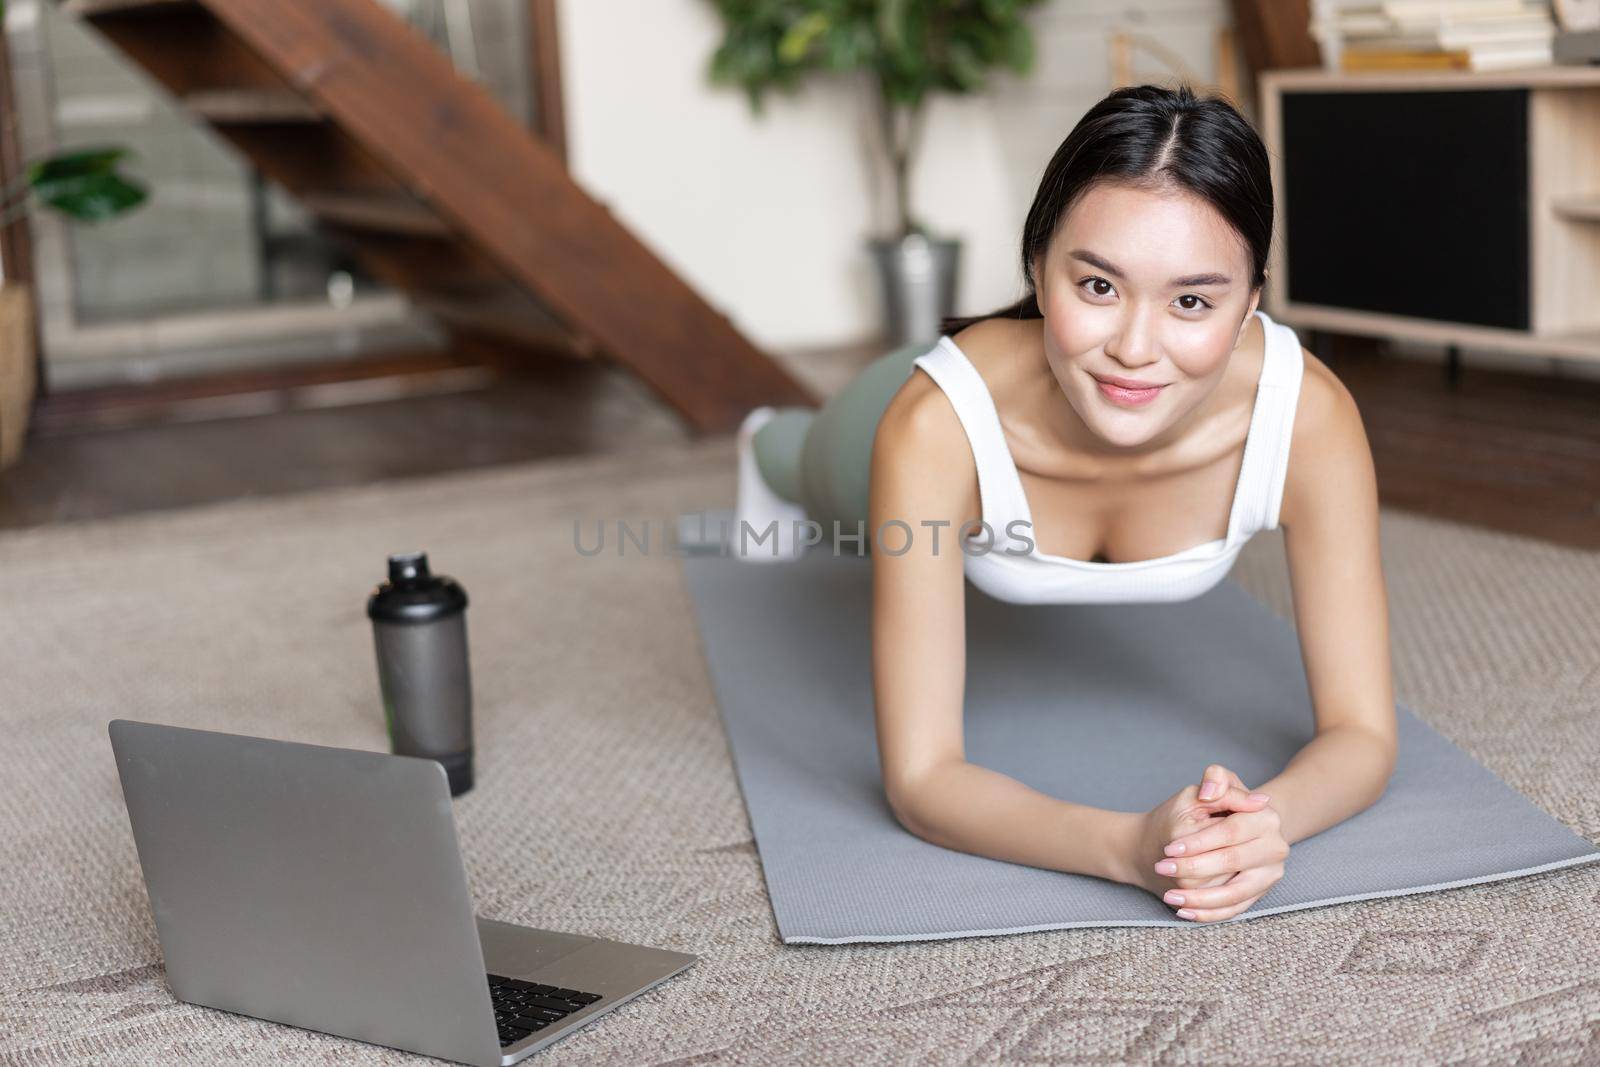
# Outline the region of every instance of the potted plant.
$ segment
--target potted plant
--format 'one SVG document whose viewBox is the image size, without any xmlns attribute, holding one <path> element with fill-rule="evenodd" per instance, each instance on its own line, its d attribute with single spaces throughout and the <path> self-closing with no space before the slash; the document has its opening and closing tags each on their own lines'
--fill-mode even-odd
<svg viewBox="0 0 1600 1067">
<path fill-rule="evenodd" d="M 0 230 L 24 216 L 37 202 L 76 221 L 97 222 L 116 217 L 144 202 L 147 194 L 143 186 L 117 169 L 128 150 L 113 147 L 69 149 L 29 163 L 0 192 Z M 19 455 L 36 386 L 36 356 L 32 298 L 26 284 L 10 279 L 0 279 L 0 469 L 12 463 Z"/>
<path fill-rule="evenodd" d="M 776 88 L 792 95 L 811 71 L 869 77 L 874 111 L 873 140 L 892 173 L 896 221 L 893 233 L 867 240 L 882 277 L 887 335 L 897 344 L 936 338 L 941 317 L 952 315 L 960 253 L 960 240 L 936 237 L 914 211 L 909 196 L 911 168 L 919 146 L 928 94 L 937 91 L 963 95 L 982 91 L 990 69 L 1003 67 L 1020 74 L 1031 70 L 1034 52 L 1032 32 L 1022 16 L 1042 0 L 712 0 L 723 20 L 727 34 L 710 59 L 710 81 L 744 88 L 754 114 L 763 115 L 763 93 Z"/>
</svg>

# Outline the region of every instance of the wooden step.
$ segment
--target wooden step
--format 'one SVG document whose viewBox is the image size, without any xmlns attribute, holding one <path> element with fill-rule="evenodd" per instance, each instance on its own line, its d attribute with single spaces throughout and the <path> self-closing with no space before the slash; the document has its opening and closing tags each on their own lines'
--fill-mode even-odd
<svg viewBox="0 0 1600 1067">
<path fill-rule="evenodd" d="M 334 226 L 351 230 L 441 239 L 448 238 L 452 231 L 435 213 L 414 198 L 401 193 L 356 192 L 303 193 L 299 198 L 301 204 L 320 219 Z"/>
<path fill-rule="evenodd" d="M 60 13 L 71 18 L 93 19 L 117 16 L 134 16 L 150 14 L 164 14 L 175 9 L 196 8 L 196 0 L 66 0 L 58 6 Z"/>
<path fill-rule="evenodd" d="M 123 0 L 90 0 L 74 0 L 90 6 L 74 9 L 88 12 L 86 22 L 156 77 L 176 97 L 230 90 L 249 90 L 301 97 L 291 82 L 215 18 L 198 0 L 180 3 L 169 0 L 143 0 L 136 4 Z M 198 109 L 214 108 L 223 115 L 249 114 L 265 107 L 272 113 L 280 113 L 293 107 L 270 96 L 248 108 L 249 98 L 200 96 L 197 100 Z"/>
<path fill-rule="evenodd" d="M 362 230 L 331 226 L 335 236 L 350 245 L 377 278 L 397 292 L 478 299 L 487 294 L 504 295 L 520 291 L 506 271 L 469 243 L 458 240 L 419 239 L 410 235 L 370 229 Z"/>
<path fill-rule="evenodd" d="M 436 316 L 454 332 L 500 338 L 536 352 L 588 359 L 596 354 L 595 347 L 587 338 L 576 335 L 545 309 L 521 293 L 508 288 L 479 294 L 412 293 L 411 299 L 417 307 Z"/>
<path fill-rule="evenodd" d="M 283 398 L 282 408 L 292 408 L 299 397 L 352 383 L 392 382 L 405 383 L 397 392 L 416 392 L 428 389 L 430 382 L 443 378 L 460 378 L 461 372 L 486 369 L 486 362 L 469 351 L 454 348 L 446 350 L 401 350 L 309 365 L 298 363 L 131 383 L 55 391 L 41 404 L 35 428 L 44 434 L 168 420 L 169 410 L 196 402 L 223 402 L 254 395 L 277 394 Z"/>
<path fill-rule="evenodd" d="M 317 124 L 264 124 L 219 126 L 215 132 L 255 163 L 260 171 L 295 197 L 331 192 L 365 191 L 377 195 L 409 193 L 385 166 L 331 122 Z"/>
<path fill-rule="evenodd" d="M 624 363 L 700 432 L 731 432 L 756 405 L 813 405 L 817 400 L 792 374 L 739 333 L 729 320 L 587 192 L 554 154 L 481 85 L 460 75 L 436 46 L 374 0 L 332 0 L 287 4 L 279 0 L 204 0 L 205 8 L 297 90 L 315 99 L 340 127 L 390 167 L 403 187 L 418 190 L 452 226 L 505 271 L 509 279 L 600 345 L 607 357 Z"/>
<path fill-rule="evenodd" d="M 323 115 L 315 105 L 293 91 L 270 89 L 213 89 L 187 93 L 181 100 L 192 113 L 216 125 L 299 122 L 314 123 L 322 121 Z"/>
</svg>

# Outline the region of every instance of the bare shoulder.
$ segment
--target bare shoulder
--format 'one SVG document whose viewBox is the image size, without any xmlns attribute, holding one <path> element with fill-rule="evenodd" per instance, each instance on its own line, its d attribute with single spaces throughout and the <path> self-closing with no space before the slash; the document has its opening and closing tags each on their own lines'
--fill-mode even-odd
<svg viewBox="0 0 1600 1067">
<path fill-rule="evenodd" d="M 872 494 L 877 497 L 882 490 L 903 502 L 909 498 L 920 504 L 959 507 L 977 499 L 976 466 L 963 426 L 949 398 L 928 373 L 913 371 L 891 399 L 880 419 L 875 432 L 872 456 Z"/>
<path fill-rule="evenodd" d="M 971 324 L 951 337 L 969 356 L 974 356 L 992 347 L 1016 341 L 1020 329 L 1026 328 L 1027 320 L 1012 321 L 1006 318 L 986 318 Z"/>
<path fill-rule="evenodd" d="M 891 399 L 878 424 L 874 444 L 874 454 L 886 453 L 899 462 L 919 462 L 919 465 L 941 467 L 966 456 L 968 469 L 975 470 L 963 427 L 952 404 L 942 388 L 929 374 L 913 371 Z"/>
<path fill-rule="evenodd" d="M 1351 433 L 1360 431 L 1361 419 L 1358 406 L 1349 390 L 1332 370 L 1309 350 L 1302 347 L 1300 351 L 1304 368 L 1296 410 L 1291 448 L 1304 443 L 1309 451 L 1341 442 L 1348 443 Z"/>
<path fill-rule="evenodd" d="M 959 331 L 951 338 L 988 383 L 991 393 L 996 393 L 1004 386 L 1008 368 L 1016 368 L 1022 364 L 1015 356 L 1020 351 L 1038 344 L 1041 328 L 1039 320 L 1014 320 L 1003 318 L 992 318 L 978 321 Z"/>
<path fill-rule="evenodd" d="M 1358 405 L 1346 386 L 1330 368 L 1307 349 L 1301 348 L 1304 370 L 1296 406 L 1280 518 L 1285 525 L 1292 525 L 1296 516 L 1331 505 L 1330 496 L 1342 496 L 1348 503 L 1353 493 L 1365 497 L 1375 490 L 1370 448 Z"/>
<path fill-rule="evenodd" d="M 975 460 L 967 434 L 949 398 L 929 374 L 913 372 L 892 399 L 880 421 L 874 448 L 874 469 L 893 467 L 894 475 L 884 472 L 884 482 L 896 485 L 895 496 L 909 491 L 919 502 L 976 516 L 980 503 Z M 1021 362 L 1015 358 L 1020 346 L 1038 343 L 1039 322 L 983 319 L 951 335 L 951 339 L 980 375 L 997 404 L 1003 404 Z"/>
</svg>

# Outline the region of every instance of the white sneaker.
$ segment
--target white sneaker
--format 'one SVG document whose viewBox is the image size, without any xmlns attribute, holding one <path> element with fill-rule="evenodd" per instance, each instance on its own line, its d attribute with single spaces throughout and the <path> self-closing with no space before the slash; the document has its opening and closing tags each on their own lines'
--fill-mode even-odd
<svg viewBox="0 0 1600 1067">
<path fill-rule="evenodd" d="M 798 547 L 797 524 L 805 521 L 806 513 L 802 505 L 785 499 L 776 494 L 761 477 L 754 450 L 753 440 L 757 431 L 778 413 L 771 405 L 754 408 L 745 418 L 738 432 L 738 478 L 734 521 L 729 533 L 729 554 L 746 562 L 769 563 L 793 560 L 803 549 Z M 773 522 L 777 523 L 775 547 L 773 535 L 764 533 Z M 749 534 L 742 533 L 748 523 Z"/>
</svg>

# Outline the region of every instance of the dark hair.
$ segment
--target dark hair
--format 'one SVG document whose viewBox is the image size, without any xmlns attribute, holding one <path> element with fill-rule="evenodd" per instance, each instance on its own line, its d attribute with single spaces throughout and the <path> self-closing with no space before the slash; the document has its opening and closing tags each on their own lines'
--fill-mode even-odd
<svg viewBox="0 0 1600 1067">
<path fill-rule="evenodd" d="M 1048 162 L 1024 226 L 1020 257 L 1029 292 L 1017 303 L 984 315 L 943 318 L 940 333 L 952 336 L 969 325 L 988 318 L 1042 319 L 1037 300 L 1037 280 L 1033 274 L 1033 260 L 1043 255 L 1062 218 L 1091 188 L 1103 182 L 1154 190 L 1181 189 L 1205 199 L 1229 222 L 1245 243 L 1252 261 L 1251 288 L 1263 285 L 1273 225 L 1273 199 L 1268 152 L 1255 130 L 1230 102 L 1220 95 L 1196 97 L 1186 84 L 1174 89 L 1150 84 L 1117 88 L 1092 107 L 1078 122 Z"/>
</svg>

